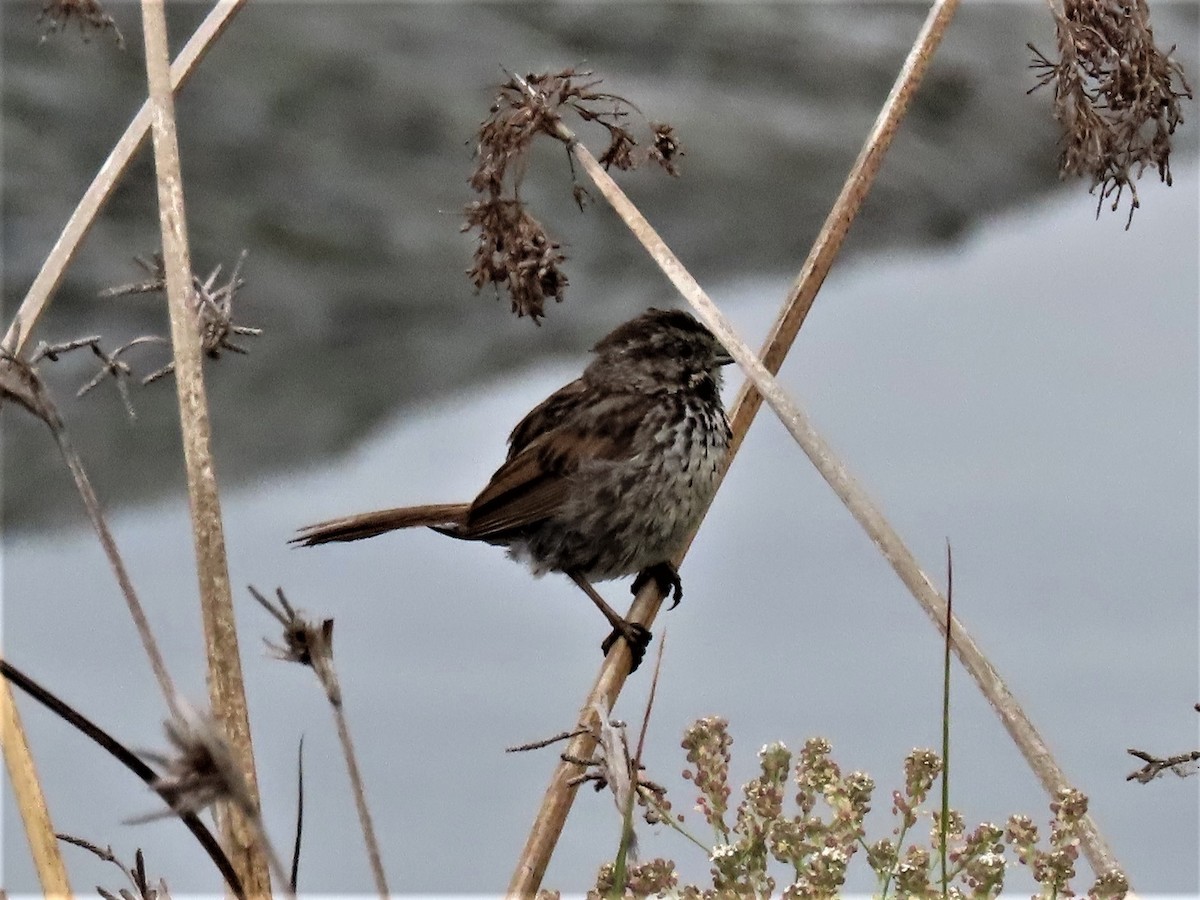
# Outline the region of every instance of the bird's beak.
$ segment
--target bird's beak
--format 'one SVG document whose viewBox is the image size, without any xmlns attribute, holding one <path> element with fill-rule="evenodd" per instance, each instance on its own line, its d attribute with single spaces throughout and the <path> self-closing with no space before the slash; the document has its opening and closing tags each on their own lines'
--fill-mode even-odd
<svg viewBox="0 0 1200 900">
<path fill-rule="evenodd" d="M 722 366 L 729 365 L 735 362 L 734 358 L 729 354 L 727 350 L 722 349 L 722 350 L 716 357 L 715 361 L 717 366 Z"/>
</svg>

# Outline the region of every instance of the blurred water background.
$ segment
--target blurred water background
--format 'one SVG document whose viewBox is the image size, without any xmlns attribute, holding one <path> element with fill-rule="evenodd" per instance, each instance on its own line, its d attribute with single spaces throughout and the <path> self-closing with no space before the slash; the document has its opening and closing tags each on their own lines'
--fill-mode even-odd
<svg viewBox="0 0 1200 900">
<path fill-rule="evenodd" d="M 178 102 L 193 264 L 202 273 L 249 250 L 238 318 L 266 332 L 245 342 L 254 356 L 226 358 L 209 378 L 222 483 L 235 484 L 349 448 L 392 411 L 520 368 L 547 354 L 580 351 L 618 321 L 673 294 L 607 208 L 575 209 L 563 151 L 544 146 L 522 192 L 569 252 L 569 298 L 538 327 L 512 319 L 490 289 L 476 297 L 465 277 L 472 237 L 459 233 L 475 132 L 504 73 L 578 67 L 596 71 L 608 89 L 631 98 L 651 119 L 674 123 L 685 146 L 681 180 L 644 170 L 622 180 L 684 262 L 706 283 L 752 275 L 785 275 L 797 270 L 925 15 L 921 4 L 343 4 L 251 3 L 217 44 Z M 1051 49 L 1052 20 L 1042 4 L 967 4 L 948 34 L 842 257 L 958 242 L 984 217 L 1056 187 L 1056 139 L 1046 91 L 1030 96 L 1027 41 Z M 121 54 L 103 33 L 82 44 L 73 26 L 41 43 L 35 3 L 3 7 L 3 304 L 12 313 L 79 197 L 145 94 L 137 5 L 110 4 L 131 49 Z M 49 342 L 100 333 L 111 348 L 139 334 L 167 332 L 164 310 L 150 298 L 97 301 L 101 289 L 141 279 L 131 257 L 158 249 L 152 161 L 145 147 L 92 231 L 36 334 Z M 179 474 L 170 382 L 134 392 L 141 420 L 129 423 L 110 384 L 82 402 L 64 400 L 64 413 L 105 497 L 121 504 L 162 492 Z M 36 429 L 5 429 L 5 527 L 66 520 L 75 515 L 73 490 Z M 1163 3 L 1155 11 L 1161 42 L 1179 43 L 1181 59 L 1196 57 L 1197 5 Z M 88 379 L 94 366 L 86 351 L 48 370 L 64 397 Z M 207 11 L 203 4 L 174 4 L 170 18 L 177 48 Z M 162 364 L 159 351 L 130 356 L 145 374 Z M 138 477 L 130 479 L 125 462 L 138 458 Z M 584 130 L 599 151 L 605 135 Z"/>
</svg>

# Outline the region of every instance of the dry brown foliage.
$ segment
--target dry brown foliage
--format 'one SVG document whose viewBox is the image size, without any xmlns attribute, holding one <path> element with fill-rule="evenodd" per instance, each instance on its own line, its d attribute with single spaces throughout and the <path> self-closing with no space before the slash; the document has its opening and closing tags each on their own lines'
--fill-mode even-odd
<svg viewBox="0 0 1200 900">
<path fill-rule="evenodd" d="M 97 31 L 111 30 L 119 49 L 124 49 L 124 38 L 111 16 L 107 14 L 98 0 L 46 0 L 36 21 L 47 23 L 43 39 L 56 32 L 63 30 L 71 19 L 77 19 L 83 39 L 87 41 L 87 33 L 88 27 Z"/>
<path fill-rule="evenodd" d="M 1170 165 L 1171 137 L 1183 119 L 1179 101 L 1193 94 L 1179 63 L 1156 47 L 1145 0 L 1063 0 L 1062 9 L 1055 8 L 1058 60 L 1052 60 L 1030 45 L 1035 57 L 1030 66 L 1038 72 L 1038 83 L 1033 89 L 1054 85 L 1053 113 L 1064 129 L 1059 175 L 1091 176 L 1091 191 L 1100 188 L 1097 214 L 1108 197 L 1115 212 L 1126 186 L 1130 194 L 1128 226 L 1139 203 L 1135 182 L 1147 167 L 1154 167 L 1163 181 L 1171 185 Z"/>
<path fill-rule="evenodd" d="M 561 303 L 568 280 L 560 265 L 566 260 L 559 243 L 550 237 L 542 223 L 529 212 L 518 194 L 530 147 L 539 134 L 569 143 L 572 139 L 561 123 L 563 111 L 570 111 L 585 122 L 604 126 L 610 143 L 599 159 L 605 167 L 628 170 L 653 161 L 673 176 L 678 174 L 675 162 L 683 152 L 671 125 L 650 122 L 651 138 L 643 148 L 625 126 L 633 104 L 618 95 L 596 90 L 600 80 L 590 80 L 591 74 L 570 68 L 557 72 L 510 77 L 501 87 L 477 135 L 476 167 L 469 180 L 472 189 L 484 198 L 466 205 L 464 230 L 479 229 L 478 240 L 468 275 L 478 291 L 488 284 L 507 287 L 515 314 L 528 315 L 536 322 L 543 316 L 547 297 Z M 586 191 L 575 183 L 572 194 L 581 208 Z"/>
</svg>

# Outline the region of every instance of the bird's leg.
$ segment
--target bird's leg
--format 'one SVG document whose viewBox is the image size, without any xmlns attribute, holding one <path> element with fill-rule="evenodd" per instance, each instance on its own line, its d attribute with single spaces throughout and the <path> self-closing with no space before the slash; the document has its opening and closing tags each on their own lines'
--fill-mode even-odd
<svg viewBox="0 0 1200 900">
<path fill-rule="evenodd" d="M 644 657 L 645 651 L 652 637 L 651 633 L 641 624 L 629 621 L 620 616 L 599 594 L 585 578 L 577 572 L 567 572 L 568 576 L 593 602 L 613 627 L 613 631 L 602 644 L 602 651 L 606 656 L 618 638 L 624 638 L 630 649 L 632 659 L 630 673 L 636 670 Z"/>
<path fill-rule="evenodd" d="M 650 566 L 642 570 L 636 577 L 630 591 L 636 596 L 647 583 L 652 579 L 656 581 L 663 596 L 672 595 L 672 603 L 670 608 L 674 609 L 682 601 L 682 583 L 677 569 L 671 562 L 665 561 Z"/>
</svg>

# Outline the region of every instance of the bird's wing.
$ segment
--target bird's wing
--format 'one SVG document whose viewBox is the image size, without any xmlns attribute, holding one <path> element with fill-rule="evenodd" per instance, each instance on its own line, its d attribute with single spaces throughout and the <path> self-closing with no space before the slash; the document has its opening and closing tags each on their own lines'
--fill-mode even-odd
<svg viewBox="0 0 1200 900">
<path fill-rule="evenodd" d="M 531 410 L 513 429 L 508 439 L 509 447 L 508 457 L 509 462 L 536 439 L 564 422 L 586 400 L 589 389 L 584 380 L 579 378 L 560 388 Z"/>
<path fill-rule="evenodd" d="M 630 435 L 615 433 L 610 428 L 613 416 L 596 416 L 576 382 L 559 391 L 536 409 L 548 411 L 540 424 L 552 421 L 554 425 L 534 435 L 529 427 L 533 412 L 514 429 L 509 458 L 497 471 L 472 504 L 460 532 L 463 536 L 486 540 L 501 537 L 534 524 L 554 514 L 568 498 L 571 477 L 585 460 L 614 460 L 633 456 Z"/>
</svg>

